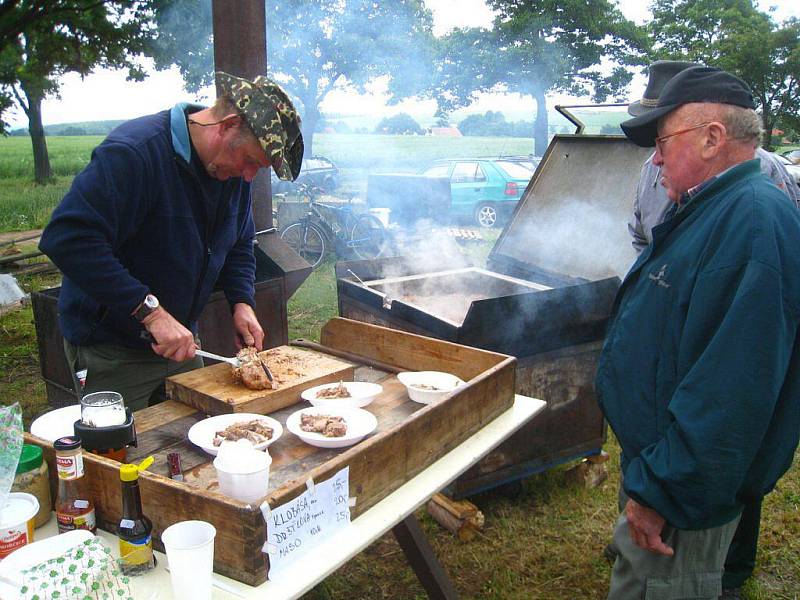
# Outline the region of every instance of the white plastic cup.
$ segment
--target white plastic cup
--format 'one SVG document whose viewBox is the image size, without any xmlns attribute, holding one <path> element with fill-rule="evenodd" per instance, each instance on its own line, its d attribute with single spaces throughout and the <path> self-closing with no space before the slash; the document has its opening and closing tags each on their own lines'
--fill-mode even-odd
<svg viewBox="0 0 800 600">
<path fill-rule="evenodd" d="M 255 450 L 246 440 L 240 440 L 235 443 L 223 442 L 216 458 L 213 462 L 216 469 L 220 490 L 223 494 L 241 501 L 251 503 L 261 500 L 267 494 L 269 481 L 269 472 L 272 459 L 268 452 Z"/>
<path fill-rule="evenodd" d="M 175 600 L 211 600 L 214 545 L 216 530 L 214 526 L 204 521 L 190 520 L 176 523 L 168 527 L 161 536 L 167 556 L 173 593 Z"/>
</svg>

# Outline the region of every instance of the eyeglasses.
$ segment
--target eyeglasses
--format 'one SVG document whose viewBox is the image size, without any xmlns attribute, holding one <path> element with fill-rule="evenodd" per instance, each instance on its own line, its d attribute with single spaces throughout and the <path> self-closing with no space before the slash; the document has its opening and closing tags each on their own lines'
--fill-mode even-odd
<svg viewBox="0 0 800 600">
<path fill-rule="evenodd" d="M 713 122 L 703 122 L 681 130 L 679 130 L 669 134 L 655 138 L 656 149 L 661 153 L 662 151 L 662 147 L 665 141 L 675 136 L 704 127 L 711 124 Z"/>
</svg>

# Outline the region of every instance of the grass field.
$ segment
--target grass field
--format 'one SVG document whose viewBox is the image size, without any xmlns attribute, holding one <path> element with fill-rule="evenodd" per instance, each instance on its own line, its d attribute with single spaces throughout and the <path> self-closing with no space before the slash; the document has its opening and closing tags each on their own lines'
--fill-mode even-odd
<svg viewBox="0 0 800 600">
<path fill-rule="evenodd" d="M 486 529 L 471 543 L 461 543 L 419 510 L 417 514 L 427 535 L 463 598 L 498 600 L 572 600 L 605 598 L 611 569 L 600 555 L 613 527 L 618 483 L 618 447 L 612 435 L 604 448 L 611 454 L 608 480 L 596 489 L 587 489 L 565 481 L 564 466 L 526 479 L 514 495 L 491 491 L 471 499 L 485 513 Z M 35 186 L 18 163 L 31 153 L 27 138 L 0 139 L 0 232 L 41 227 L 71 181 L 69 169 L 78 169 L 100 138 L 54 138 L 48 141 L 56 169 L 66 169 L 53 185 Z M 765 501 L 756 575 L 747 585 L 745 597 L 751 600 L 799 600 L 800 591 L 800 468 L 796 463 Z M 316 153 L 328 155 L 354 178 L 375 166 L 378 157 L 395 168 L 407 168 L 420 161 L 447 156 L 529 152 L 523 148 L 530 141 L 489 138 L 438 138 L 316 135 Z M 360 600 L 425 598 L 424 592 L 391 535 L 385 536 L 307 595 L 310 600 L 349 599 Z M 0 316 L 0 403 L 21 402 L 26 423 L 48 407 L 41 376 L 31 307 L 27 307 Z M 320 326 L 337 312 L 333 264 L 329 262 L 313 273 L 289 302 L 290 338 L 318 339 Z M 21 277 L 26 292 L 58 285 L 58 277 Z M 497 236 L 496 230 L 483 245 L 468 250 L 473 261 L 481 262 Z"/>
</svg>

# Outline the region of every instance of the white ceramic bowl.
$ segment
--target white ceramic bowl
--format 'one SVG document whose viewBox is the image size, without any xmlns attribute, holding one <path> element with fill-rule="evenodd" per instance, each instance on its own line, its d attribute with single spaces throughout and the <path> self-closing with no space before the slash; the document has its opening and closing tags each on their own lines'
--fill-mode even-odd
<svg viewBox="0 0 800 600">
<path fill-rule="evenodd" d="M 30 432 L 37 437 L 53 442 L 61 437 L 74 435 L 74 422 L 81 419 L 81 408 L 80 404 L 75 404 L 51 411 L 42 415 L 32 422 Z"/>
<path fill-rule="evenodd" d="M 300 396 L 314 406 L 327 407 L 346 407 L 361 408 L 371 403 L 383 389 L 381 385 L 375 383 L 361 382 L 341 382 L 347 389 L 351 397 L 341 398 L 317 398 L 317 394 L 324 389 L 333 388 L 337 387 L 340 383 L 329 383 L 313 387 L 302 392 Z"/>
<path fill-rule="evenodd" d="M 398 380 L 405 385 L 410 399 L 423 404 L 429 404 L 442 398 L 450 393 L 465 382 L 456 376 L 449 373 L 434 371 L 421 371 L 417 372 L 402 372 L 397 374 Z M 421 386 L 431 386 L 437 389 L 427 389 Z"/>
<path fill-rule="evenodd" d="M 311 407 L 296 411 L 287 418 L 286 425 L 287 430 L 296 435 L 307 444 L 322 448 L 339 448 L 354 445 L 375 430 L 377 426 L 377 419 L 373 414 L 365 410 L 357 408 Z M 341 437 L 327 437 L 321 434 L 303 431 L 300 427 L 301 414 L 308 414 L 338 416 L 342 416 L 347 424 L 347 433 Z"/>
<path fill-rule="evenodd" d="M 258 450 L 263 450 L 276 441 L 283 434 L 283 427 L 278 421 L 268 416 L 248 413 L 233 413 L 211 417 L 200 421 L 191 427 L 188 432 L 188 437 L 190 441 L 212 455 L 217 456 L 219 447 L 212 444 L 216 433 L 237 422 L 245 422 L 257 419 L 265 421 L 267 426 L 273 428 L 273 434 L 270 439 L 254 446 Z"/>
</svg>

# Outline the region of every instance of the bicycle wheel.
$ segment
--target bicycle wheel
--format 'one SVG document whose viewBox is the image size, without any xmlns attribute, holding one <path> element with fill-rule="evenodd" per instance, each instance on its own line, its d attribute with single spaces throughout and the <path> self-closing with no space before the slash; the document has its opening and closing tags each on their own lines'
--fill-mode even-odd
<svg viewBox="0 0 800 600">
<path fill-rule="evenodd" d="M 317 226 L 311 223 L 297 222 L 288 226 L 281 234 L 281 238 L 298 254 L 310 264 L 313 268 L 317 268 L 322 261 L 324 257 L 326 249 L 324 236 Z"/>
<path fill-rule="evenodd" d="M 350 236 L 350 241 L 348 245 L 359 258 L 366 260 L 378 258 L 383 252 L 386 239 L 386 233 L 383 224 L 375 217 L 371 215 L 361 215 L 357 219 Z"/>
</svg>

